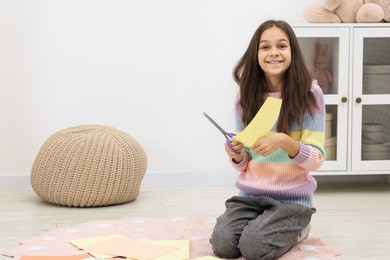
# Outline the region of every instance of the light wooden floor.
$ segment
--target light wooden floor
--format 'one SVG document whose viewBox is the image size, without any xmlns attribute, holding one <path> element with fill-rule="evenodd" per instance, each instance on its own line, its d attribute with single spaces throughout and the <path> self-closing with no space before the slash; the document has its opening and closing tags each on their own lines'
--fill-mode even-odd
<svg viewBox="0 0 390 260">
<path fill-rule="evenodd" d="M 1 207 L 0 222 L 0 253 L 8 248 L 16 246 L 21 238 L 42 234 L 56 227 L 74 226 L 92 219 L 114 219 L 138 216 L 186 216 L 194 214 L 200 214 L 210 216 L 217 216 L 223 212 L 225 200 L 237 193 L 235 187 L 188 186 L 190 187 L 173 187 L 161 188 L 143 187 L 136 201 L 121 205 L 98 208 L 70 208 L 51 205 L 42 202 L 31 189 L 0 190 L 0 203 Z M 364 186 L 349 185 L 336 187 L 320 186 L 316 192 L 315 201 L 317 212 L 313 217 L 311 235 L 320 237 L 326 242 L 342 249 L 343 254 L 339 259 L 390 259 L 390 185 L 382 184 L 371 184 Z M 0 259 L 11 259 L 1 255 Z"/>
</svg>

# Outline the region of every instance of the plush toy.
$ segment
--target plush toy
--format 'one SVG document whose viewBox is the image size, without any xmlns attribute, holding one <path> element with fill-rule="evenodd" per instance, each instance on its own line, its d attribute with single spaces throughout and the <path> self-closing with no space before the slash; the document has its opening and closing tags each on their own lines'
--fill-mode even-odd
<svg viewBox="0 0 390 260">
<path fill-rule="evenodd" d="M 353 23 L 357 22 L 362 23 L 370 23 L 381 22 L 385 16 L 384 11 L 382 7 L 384 0 L 324 0 L 324 6 L 315 3 L 311 4 L 305 8 L 303 14 L 306 21 L 313 23 Z M 389 2 L 388 0 L 384 1 Z"/>
<path fill-rule="evenodd" d="M 326 94 L 330 93 L 330 85 L 333 80 L 333 77 L 331 73 L 328 69 L 328 64 L 329 60 L 328 55 L 327 53 L 329 49 L 329 45 L 327 44 L 322 44 L 318 42 L 316 44 L 316 54 L 314 60 L 315 69 L 312 71 L 312 75 L 313 79 L 317 80 L 318 85 L 322 88 L 323 93 Z"/>
<path fill-rule="evenodd" d="M 382 7 L 382 8 L 384 12 L 384 16 L 383 21 L 386 22 L 390 22 L 390 0 L 383 0 Z"/>
</svg>

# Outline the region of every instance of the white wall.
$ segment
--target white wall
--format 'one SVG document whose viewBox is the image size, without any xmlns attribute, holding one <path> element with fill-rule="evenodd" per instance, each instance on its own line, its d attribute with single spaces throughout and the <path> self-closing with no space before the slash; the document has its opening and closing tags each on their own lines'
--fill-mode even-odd
<svg viewBox="0 0 390 260">
<path fill-rule="evenodd" d="M 224 137 L 201 115 L 204 110 L 228 130 L 234 130 L 233 107 L 236 87 L 231 76 L 233 66 L 243 53 L 254 31 L 261 22 L 268 18 L 283 19 L 292 23 L 305 22 L 302 13 L 303 8 L 313 1 L 321 4 L 322 0 L 282 0 L 274 1 L 252 0 L 144 0 L 140 1 L 110 0 L 1 0 L 0 5 L 0 168 L 0 175 L 28 175 L 36 155 L 44 141 L 53 133 L 64 128 L 84 124 L 98 124 L 109 125 L 126 132 L 138 140 L 148 154 L 148 175 L 171 172 L 187 174 L 231 172 L 223 148 Z"/>
</svg>

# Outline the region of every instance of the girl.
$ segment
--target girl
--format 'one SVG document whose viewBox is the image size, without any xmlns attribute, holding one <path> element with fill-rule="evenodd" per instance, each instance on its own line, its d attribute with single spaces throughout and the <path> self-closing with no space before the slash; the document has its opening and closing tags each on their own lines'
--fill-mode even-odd
<svg viewBox="0 0 390 260">
<path fill-rule="evenodd" d="M 240 131 L 249 124 L 268 96 L 284 99 L 278 121 L 269 135 L 259 140 L 250 148 L 237 141 L 232 143 L 232 147 L 238 154 L 233 153 L 226 144 L 225 149 L 231 160 L 233 167 L 240 172 L 235 185 L 240 190 L 239 195 L 226 200 L 226 211 L 219 217 L 210 240 L 215 255 L 225 258 L 236 258 L 243 256 L 246 260 L 275 259 L 292 249 L 292 247 L 307 237 L 310 230 L 311 215 L 316 211 L 312 204 L 312 197 L 317 185 L 316 181 L 308 172 L 318 170 L 325 158 L 324 141 L 325 108 L 321 88 L 312 82 L 310 73 L 305 65 L 297 39 L 291 27 L 284 21 L 269 20 L 260 25 L 254 34 L 246 51 L 236 66 L 233 75 L 240 89 L 236 109 Z"/>
</svg>

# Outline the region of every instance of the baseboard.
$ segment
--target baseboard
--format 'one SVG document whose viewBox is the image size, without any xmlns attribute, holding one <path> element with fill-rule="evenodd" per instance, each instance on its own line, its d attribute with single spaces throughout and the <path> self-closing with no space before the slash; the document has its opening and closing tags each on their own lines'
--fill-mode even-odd
<svg viewBox="0 0 390 260">
<path fill-rule="evenodd" d="M 203 185 L 234 185 L 237 173 L 231 172 L 151 172 L 146 174 L 142 182 L 142 186 L 158 186 L 162 187 L 171 186 L 180 186 Z"/>
<path fill-rule="evenodd" d="M 172 186 L 180 186 L 203 185 L 234 185 L 236 176 L 236 173 L 228 172 L 159 172 L 147 172 L 144 177 L 142 181 L 141 186 L 157 186 L 161 187 Z M 17 175 L 0 175 L 0 189 L 5 188 L 26 188 L 31 187 L 30 176 L 29 174 L 21 174 Z"/>
<path fill-rule="evenodd" d="M 24 188 L 31 187 L 30 180 L 30 175 L 24 174 L 26 175 L 0 175 L 0 188 Z"/>
<path fill-rule="evenodd" d="M 180 186 L 209 185 L 213 186 L 222 185 L 234 185 L 237 174 L 233 172 L 147 172 L 143 180 L 141 186 L 163 187 L 172 186 Z M 334 175 L 330 176 L 314 176 L 319 183 L 356 183 L 381 182 L 385 183 L 390 181 L 388 175 L 339 175 L 341 176 Z M 0 175 L 0 189 L 5 188 L 27 188 L 31 187 L 29 174 L 23 175 Z"/>
<path fill-rule="evenodd" d="M 337 175 L 327 176 L 323 175 L 315 176 L 316 179 L 318 183 L 325 184 L 334 184 L 341 183 L 339 184 L 350 183 L 386 183 L 387 181 L 387 177 L 388 175 L 381 174 L 377 175 L 364 175 L 358 174 L 360 175 Z"/>
</svg>

